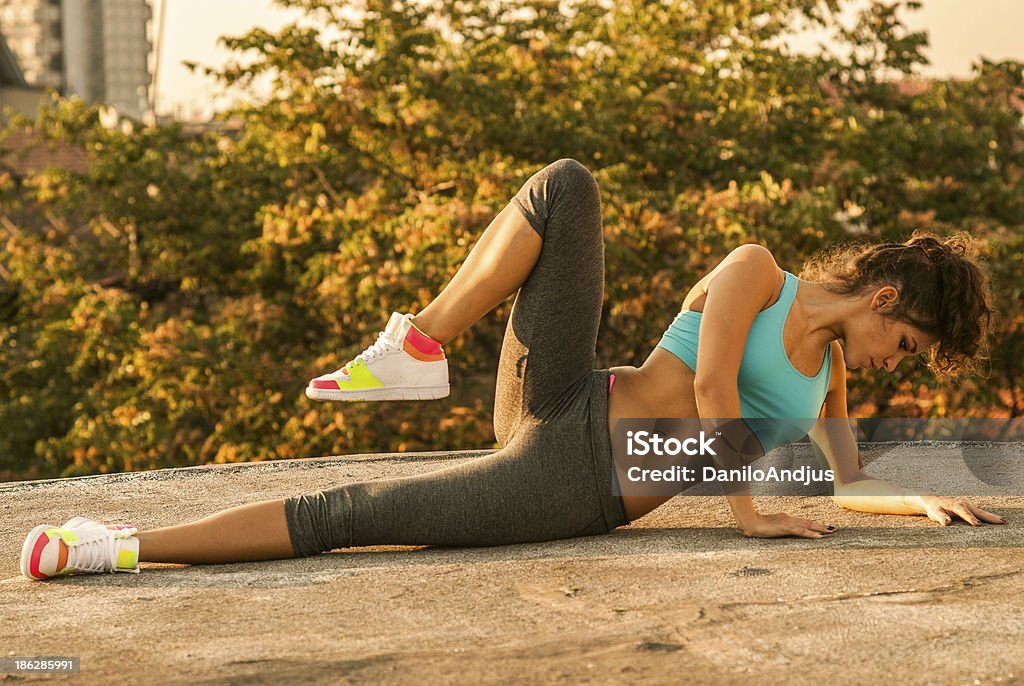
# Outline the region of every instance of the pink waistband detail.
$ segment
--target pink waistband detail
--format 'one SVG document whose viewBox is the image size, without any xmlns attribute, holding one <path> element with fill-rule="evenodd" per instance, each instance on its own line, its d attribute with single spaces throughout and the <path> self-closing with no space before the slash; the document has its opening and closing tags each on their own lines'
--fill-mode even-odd
<svg viewBox="0 0 1024 686">
<path fill-rule="evenodd" d="M 612 374 L 610 376 L 609 393 L 611 393 L 615 380 L 615 376 L 616 375 Z"/>
</svg>

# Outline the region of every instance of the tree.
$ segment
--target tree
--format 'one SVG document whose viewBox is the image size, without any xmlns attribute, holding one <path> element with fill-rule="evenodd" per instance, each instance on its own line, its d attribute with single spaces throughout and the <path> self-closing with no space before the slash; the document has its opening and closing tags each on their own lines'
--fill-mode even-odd
<svg viewBox="0 0 1024 686">
<path fill-rule="evenodd" d="M 486 447 L 493 444 L 489 403 L 507 303 L 452 345 L 455 397 L 448 403 L 331 406 L 311 403 L 301 393 L 307 378 L 339 366 L 369 343 L 392 310 L 420 310 L 454 273 L 479 233 L 533 171 L 560 157 L 575 157 L 594 171 L 601 186 L 607 246 L 606 308 L 598 348 L 600 365 L 639 364 L 657 342 L 686 290 L 732 248 L 748 241 L 768 244 L 783 267 L 795 272 L 812 251 L 853 238 L 902 238 L 919 226 L 942 233 L 963 227 L 987 241 L 1005 327 L 989 378 L 949 389 L 938 386 L 921 367 L 907 366 L 891 378 L 856 376 L 849 382 L 852 412 L 882 416 L 1017 415 L 1024 411 L 1021 375 L 1022 64 L 980 62 L 971 80 L 918 82 L 927 37 L 907 30 L 901 18 L 914 2 L 873 3 L 852 29 L 838 25 L 839 1 L 572 2 L 452 0 L 432 4 L 368 2 L 360 18 L 325 0 L 289 0 L 278 4 L 305 10 L 309 22 L 224 40 L 239 59 L 211 72 L 227 87 L 246 89 L 265 76 L 273 83 L 271 95 L 223 116 L 241 127 L 192 137 L 176 126 L 103 128 L 96 109 L 56 98 L 34 119 L 10 124 L 87 150 L 93 163 L 84 175 L 56 169 L 22 178 L 0 172 L 0 207 L 6 217 L 48 216 L 46 231 L 0 230 L 0 400 L 0 468 L 21 478 L 365 451 Z M 796 20 L 826 26 L 847 49 L 804 56 L 788 50 L 783 37 Z"/>
</svg>

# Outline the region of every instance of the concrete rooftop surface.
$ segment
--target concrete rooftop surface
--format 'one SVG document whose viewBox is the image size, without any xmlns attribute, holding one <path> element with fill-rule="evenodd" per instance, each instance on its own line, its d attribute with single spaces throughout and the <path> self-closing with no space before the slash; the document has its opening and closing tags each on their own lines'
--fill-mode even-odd
<svg viewBox="0 0 1024 686">
<path fill-rule="evenodd" d="M 342 483 L 420 473 L 487 453 L 475 452 L 353 456 L 189 468 L 43 481 L 0 484 L 0 655 L 81 657 L 81 675 L 0 674 L 2 683 L 209 684 L 310 682 L 327 683 L 644 683 L 782 684 L 803 683 L 1000 684 L 1024 682 L 1024 499 L 1008 494 L 973 497 L 971 502 L 1005 516 L 1007 526 L 936 525 L 921 517 L 863 514 L 840 509 L 822 496 L 759 496 L 758 509 L 808 517 L 839 528 L 829 539 L 747 539 L 737 531 L 723 496 L 679 496 L 651 514 L 608 535 L 536 544 L 471 549 L 386 547 L 354 549 L 295 560 L 192 567 L 143 563 L 142 574 L 90 575 L 34 583 L 20 576 L 17 563 L 23 538 L 36 523 L 58 524 L 75 515 L 135 524 L 142 530 L 190 521 L 231 506 L 318 490 Z M 926 464 L 952 488 L 973 478 L 956 444 L 893 447 L 867 470 L 893 480 L 893 464 Z M 1005 444 L 989 450 L 1006 464 L 1021 465 L 1024 444 Z"/>
</svg>

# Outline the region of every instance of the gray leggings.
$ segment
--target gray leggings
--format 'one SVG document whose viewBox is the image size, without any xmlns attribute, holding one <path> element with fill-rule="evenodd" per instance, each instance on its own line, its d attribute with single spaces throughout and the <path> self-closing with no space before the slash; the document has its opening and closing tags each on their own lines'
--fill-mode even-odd
<svg viewBox="0 0 1024 686">
<path fill-rule="evenodd" d="M 349 484 L 284 500 L 288 527 L 296 556 L 307 556 L 337 548 L 387 544 L 414 545 L 486 546 L 541 541 L 605 533 L 627 522 L 621 499 L 614 495 L 612 462 L 607 419 L 610 372 L 593 369 L 603 293 L 604 250 L 598 185 L 589 171 L 576 160 L 562 159 L 533 174 L 512 200 L 544 241 L 539 260 L 517 294 L 502 345 L 494 410 L 494 432 L 502 448 L 487 456 L 422 475 Z"/>
</svg>

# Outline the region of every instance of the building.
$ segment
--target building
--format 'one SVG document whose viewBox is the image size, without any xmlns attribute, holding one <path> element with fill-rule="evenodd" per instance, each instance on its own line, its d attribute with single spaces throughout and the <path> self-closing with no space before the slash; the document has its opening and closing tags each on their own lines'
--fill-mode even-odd
<svg viewBox="0 0 1024 686">
<path fill-rule="evenodd" d="M 2 34 L 0 34 L 0 127 L 4 121 L 4 110 L 8 108 L 19 114 L 34 115 L 44 94 L 44 88 L 29 86 L 24 77 L 17 61 L 7 44 Z"/>
<path fill-rule="evenodd" d="M 101 102 L 113 105 L 121 113 L 140 119 L 148 109 L 148 96 L 151 78 L 150 59 L 151 48 L 150 31 L 151 8 L 146 0 L 0 0 L 0 33 L 6 37 L 10 50 L 17 59 L 25 79 L 31 85 L 57 88 L 63 95 L 78 95 L 90 103 Z"/>
<path fill-rule="evenodd" d="M 63 88 L 63 68 L 61 13 L 61 0 L 0 0 L 0 30 L 18 61 L 25 79 L 30 84 L 43 87 Z"/>
</svg>

